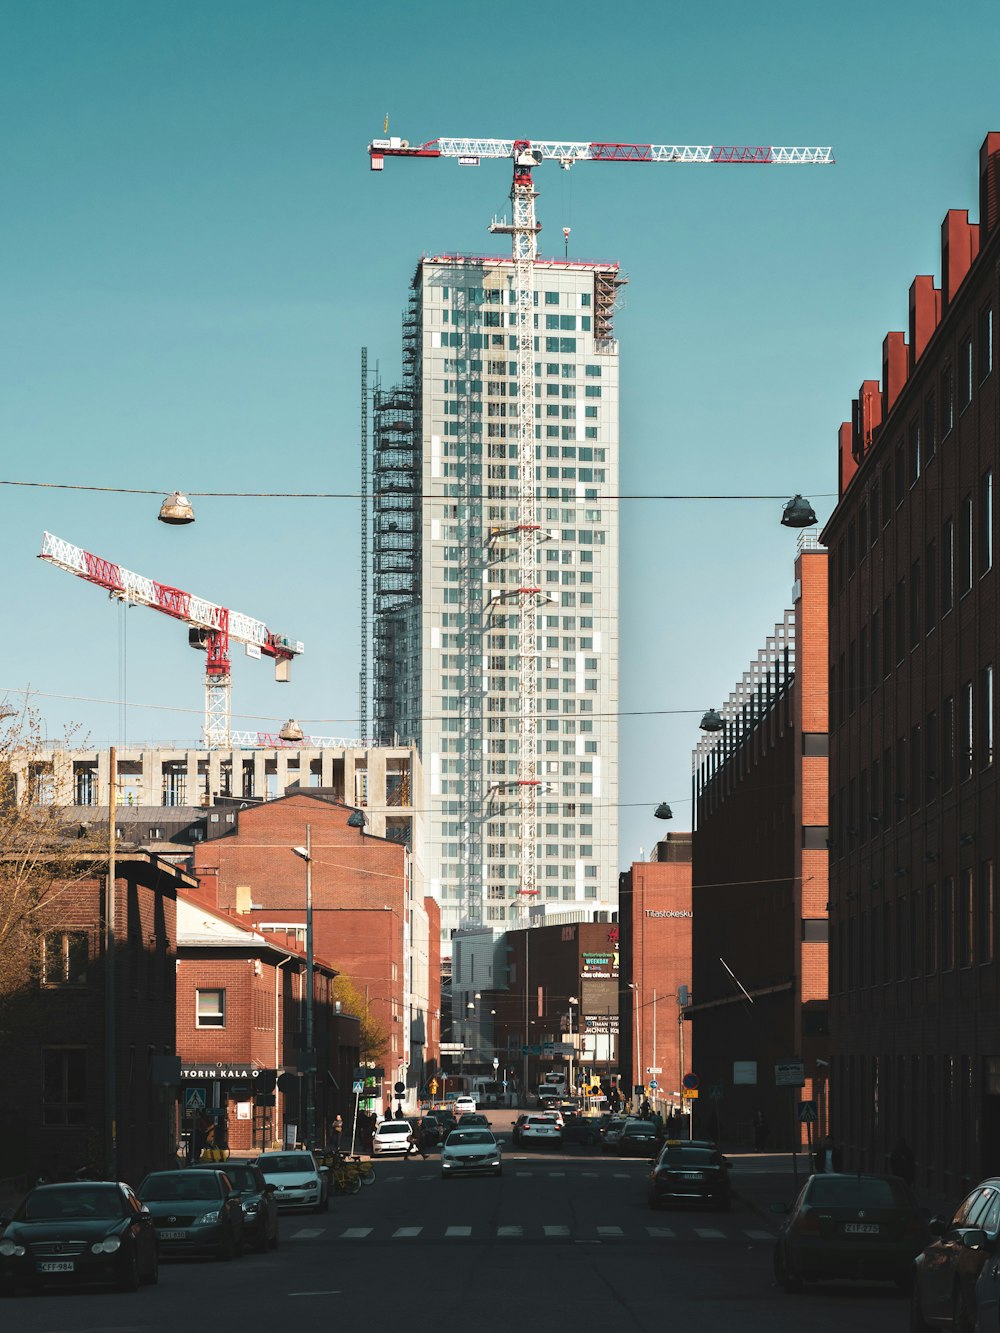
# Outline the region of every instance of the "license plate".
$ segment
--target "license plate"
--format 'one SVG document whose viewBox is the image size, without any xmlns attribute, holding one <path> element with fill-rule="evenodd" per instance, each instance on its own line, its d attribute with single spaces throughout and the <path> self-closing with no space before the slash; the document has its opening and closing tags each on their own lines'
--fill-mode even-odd
<svg viewBox="0 0 1000 1333">
<path fill-rule="evenodd" d="M 39 1271 L 45 1273 L 61 1273 L 72 1272 L 76 1269 L 73 1261 L 55 1261 L 53 1262 L 43 1262 L 38 1264 Z"/>
<path fill-rule="evenodd" d="M 703 1173 L 699 1172 L 684 1172 L 681 1177 L 682 1179 L 692 1181 L 701 1181 L 703 1178 Z"/>
<path fill-rule="evenodd" d="M 844 1232 L 854 1234 L 878 1234 L 880 1230 L 879 1224 L 867 1223 L 846 1223 L 844 1226 Z"/>
<path fill-rule="evenodd" d="M 161 1240 L 168 1241 L 182 1241 L 186 1239 L 186 1232 L 182 1230 L 163 1230 L 158 1233 Z"/>
</svg>

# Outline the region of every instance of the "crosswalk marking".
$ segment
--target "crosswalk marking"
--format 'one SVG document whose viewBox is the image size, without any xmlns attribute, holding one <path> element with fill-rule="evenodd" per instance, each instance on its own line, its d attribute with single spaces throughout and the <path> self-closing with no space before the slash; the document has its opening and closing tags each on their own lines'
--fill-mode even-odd
<svg viewBox="0 0 1000 1333">
<path fill-rule="evenodd" d="M 420 1235 L 423 1227 L 402 1227 L 393 1232 L 393 1238 L 411 1238 Z"/>
<path fill-rule="evenodd" d="M 517 1171 L 515 1174 L 519 1177 L 530 1177 L 533 1173 L 530 1171 Z"/>
<path fill-rule="evenodd" d="M 305 1228 L 292 1233 L 290 1239 L 311 1239 L 323 1234 L 324 1228 Z"/>
<path fill-rule="evenodd" d="M 403 1176 L 393 1176 L 387 1178 L 387 1183 L 395 1183 L 401 1181 L 406 1178 Z"/>
<path fill-rule="evenodd" d="M 585 1171 L 581 1173 L 582 1177 L 591 1178 L 598 1178 L 600 1173 L 592 1171 Z"/>
<path fill-rule="evenodd" d="M 472 1234 L 472 1226 L 451 1226 L 445 1229 L 445 1237 L 466 1237 Z"/>
<path fill-rule="evenodd" d="M 371 1227 L 355 1227 L 346 1229 L 341 1235 L 341 1239 L 363 1239 L 373 1232 Z"/>
<path fill-rule="evenodd" d="M 744 1233 L 748 1238 L 758 1240 L 774 1240 L 774 1234 L 770 1232 L 761 1230 L 745 1230 Z"/>
<path fill-rule="evenodd" d="M 696 1234 L 703 1238 L 712 1239 L 723 1239 L 725 1234 L 721 1230 L 709 1228 L 694 1228 Z"/>
<path fill-rule="evenodd" d="M 519 1225 L 510 1225 L 506 1226 L 499 1226 L 497 1230 L 498 1236 L 519 1237 L 523 1235 L 523 1227 Z"/>
<path fill-rule="evenodd" d="M 570 1233 L 570 1227 L 562 1225 L 544 1225 L 543 1232 L 546 1236 L 555 1237 L 568 1236 Z"/>
<path fill-rule="evenodd" d="M 655 1238 L 676 1238 L 676 1233 L 672 1229 L 660 1227 L 647 1226 L 646 1231 L 649 1236 Z"/>
<path fill-rule="evenodd" d="M 599 1226 L 596 1228 L 598 1235 L 611 1236 L 623 1236 L 623 1229 L 619 1226 Z"/>
<path fill-rule="evenodd" d="M 549 1174 L 550 1178 L 561 1178 L 565 1177 L 566 1172 L 562 1171 L 550 1171 Z"/>
<path fill-rule="evenodd" d="M 614 1178 L 625 1179 L 629 1179 L 628 1173 L 624 1172 L 614 1172 Z"/>
</svg>

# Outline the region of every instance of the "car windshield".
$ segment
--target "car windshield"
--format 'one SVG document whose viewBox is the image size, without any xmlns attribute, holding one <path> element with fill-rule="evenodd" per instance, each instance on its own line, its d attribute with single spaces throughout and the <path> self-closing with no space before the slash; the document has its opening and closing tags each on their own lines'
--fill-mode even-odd
<svg viewBox="0 0 1000 1333">
<path fill-rule="evenodd" d="M 472 1144 L 494 1144 L 493 1134 L 483 1130 L 460 1130 L 453 1130 L 447 1139 L 446 1147 L 466 1146 Z"/>
<path fill-rule="evenodd" d="M 377 1132 L 380 1136 L 396 1134 L 407 1134 L 411 1132 L 411 1128 L 407 1122 L 397 1122 L 393 1121 L 384 1123 L 378 1127 Z"/>
<path fill-rule="evenodd" d="M 16 1214 L 17 1220 L 45 1220 L 93 1217 L 114 1218 L 123 1216 L 123 1201 L 119 1190 L 113 1186 L 103 1186 L 80 1188 L 70 1187 L 49 1187 L 35 1190 L 24 1199 Z"/>
<path fill-rule="evenodd" d="M 656 1136 L 656 1128 L 653 1122 L 638 1120 L 628 1120 L 624 1126 L 624 1132 L 634 1136 Z"/>
<path fill-rule="evenodd" d="M 255 1173 L 250 1167 L 227 1164 L 225 1170 L 226 1174 L 235 1188 L 243 1192 L 257 1192 L 260 1187 Z"/>
<path fill-rule="evenodd" d="M 662 1164 L 670 1166 L 701 1167 L 721 1164 L 721 1157 L 719 1153 L 711 1149 L 705 1148 L 679 1148 L 667 1146 L 662 1152 L 659 1160 Z"/>
<path fill-rule="evenodd" d="M 891 1207 L 908 1206 L 909 1200 L 904 1188 L 900 1183 L 885 1179 L 833 1175 L 812 1177 L 803 1202 L 812 1207 Z"/>
<path fill-rule="evenodd" d="M 266 1174 L 285 1173 L 314 1173 L 316 1169 L 314 1161 L 309 1154 L 301 1153 L 270 1153 L 259 1162 L 260 1167 Z"/>
<path fill-rule="evenodd" d="M 528 1117 L 526 1123 L 533 1125 L 547 1125 L 551 1126 L 557 1124 L 555 1117 L 550 1115 L 537 1115 Z"/>
<path fill-rule="evenodd" d="M 222 1197 L 222 1187 L 217 1175 L 207 1171 L 175 1172 L 153 1173 L 146 1177 L 138 1189 L 139 1196 L 144 1200 L 183 1200 L 216 1199 Z"/>
</svg>

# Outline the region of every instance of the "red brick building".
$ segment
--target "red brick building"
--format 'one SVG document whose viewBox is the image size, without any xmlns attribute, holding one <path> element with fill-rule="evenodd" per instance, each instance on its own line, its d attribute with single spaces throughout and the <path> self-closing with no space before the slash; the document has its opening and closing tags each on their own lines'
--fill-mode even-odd
<svg viewBox="0 0 1000 1333">
<path fill-rule="evenodd" d="M 881 1170 L 896 1139 L 903 1132 L 916 1153 L 919 1184 L 951 1194 L 1000 1166 L 1000 990 L 998 986 L 995 868 L 1000 816 L 993 736 L 998 619 L 993 486 L 998 460 L 998 390 L 994 338 L 1000 264 L 1000 134 L 989 134 L 980 151 L 979 223 L 970 222 L 966 210 L 949 210 L 941 227 L 941 287 L 929 275 L 916 276 L 909 290 L 909 332 L 888 332 L 882 346 L 882 380 L 865 380 L 839 435 L 840 500 L 823 536 L 831 551 L 830 591 L 832 1020 L 835 1047 L 832 1113 L 849 1165 Z"/>
<path fill-rule="evenodd" d="M 797 1119 L 798 1100 L 818 1100 L 820 1133 L 825 1129 L 825 1092 L 829 1062 L 827 971 L 828 929 L 827 551 L 803 536 L 795 565 L 793 605 L 721 709 L 723 729 L 705 738 L 696 750 L 694 784 L 696 828 L 693 838 L 693 1002 L 691 1006 L 700 1087 L 694 1123 L 716 1111 L 725 1134 L 748 1138 L 753 1115 L 760 1110 L 769 1124 L 771 1144 L 787 1146 L 804 1136 Z M 777 1087 L 775 1065 L 795 1057 L 805 1062 L 804 1088 Z"/>
<path fill-rule="evenodd" d="M 620 1008 L 622 1084 L 631 1091 L 639 1087 L 664 1111 L 679 1109 L 682 1074 L 695 1067 L 690 1024 L 681 1032 L 679 1000 L 682 986 L 690 989 L 692 958 L 692 845 L 690 833 L 671 833 L 658 844 L 650 862 L 635 862 L 619 879 L 619 909 L 622 987 Z M 655 1090 L 648 1087 L 652 1080 L 659 1084 Z"/>
<path fill-rule="evenodd" d="M 238 918 L 208 908 L 194 895 L 179 895 L 177 917 L 177 1050 L 181 1060 L 180 1130 L 186 1142 L 194 1132 L 200 1115 L 206 1113 L 213 1123 L 215 1141 L 242 1153 L 284 1142 L 290 1125 L 298 1127 L 293 1139 L 303 1140 L 306 1125 L 305 1024 L 307 962 L 305 953 L 246 927 Z M 315 1143 L 327 1142 L 334 1117 L 340 1112 L 347 1120 L 354 1105 L 350 1088 L 359 1057 L 359 1019 L 337 1013 L 333 990 L 334 969 L 321 958 L 314 958 L 313 1013 L 313 1048 L 315 1052 Z"/>
<path fill-rule="evenodd" d="M 136 1184 L 149 1168 L 172 1162 L 175 1146 L 174 1052 L 176 895 L 179 889 L 195 888 L 195 881 L 176 867 L 146 851 L 118 852 L 115 881 L 113 992 L 107 990 L 106 909 L 107 858 L 92 860 L 92 870 L 58 888 L 40 926 L 39 972 L 26 991 L 4 1004 L 11 1031 L 3 1035 L 4 1089 L 0 1104 L 0 1139 L 4 1145 L 4 1173 L 36 1176 L 43 1171 L 73 1171 L 86 1163 Z M 114 1048 L 113 1089 L 106 1060 L 109 1035 Z"/>
<path fill-rule="evenodd" d="M 408 849 L 397 842 L 375 837 L 347 824 L 354 811 L 319 788 L 237 811 L 236 823 L 220 836 L 195 846 L 194 868 L 207 900 L 266 936 L 299 949 L 305 944 L 306 865 L 291 849 L 306 844 L 308 825 L 311 835 L 314 951 L 353 983 L 366 1009 L 380 1020 L 387 1034 L 387 1046 L 379 1062 L 386 1072 L 383 1098 L 397 1080 L 406 1083 L 411 1102 L 438 1059 L 439 973 L 429 971 L 432 961 L 428 932 L 437 923 L 436 912 L 415 892 Z"/>
</svg>

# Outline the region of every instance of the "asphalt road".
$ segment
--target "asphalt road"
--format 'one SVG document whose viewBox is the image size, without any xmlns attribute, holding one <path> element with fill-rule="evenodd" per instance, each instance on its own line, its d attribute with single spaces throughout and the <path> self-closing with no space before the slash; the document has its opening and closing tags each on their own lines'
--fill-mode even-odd
<svg viewBox="0 0 1000 1333">
<path fill-rule="evenodd" d="M 437 1157 L 377 1160 L 378 1181 L 353 1198 L 334 1198 L 325 1216 L 282 1216 L 280 1249 L 268 1255 L 250 1255 L 228 1264 L 215 1261 L 163 1262 L 159 1285 L 131 1294 L 67 1291 L 8 1298 L 0 1308 L 0 1324 L 21 1333 L 217 1333 L 217 1329 L 318 1327 L 335 1320 L 350 1328 L 438 1333 L 450 1326 L 471 1326 L 478 1333 L 529 1333 L 554 1327 L 627 1328 L 638 1333 L 663 1333 L 664 1326 L 718 1332 L 891 1333 L 907 1329 L 908 1304 L 890 1286 L 843 1284 L 814 1288 L 790 1297 L 775 1286 L 771 1266 L 774 1223 L 737 1203 L 730 1214 L 648 1210 L 644 1185 L 647 1165 L 570 1145 L 562 1153 L 515 1150 L 507 1146 L 503 1178 L 441 1179 Z"/>
</svg>

